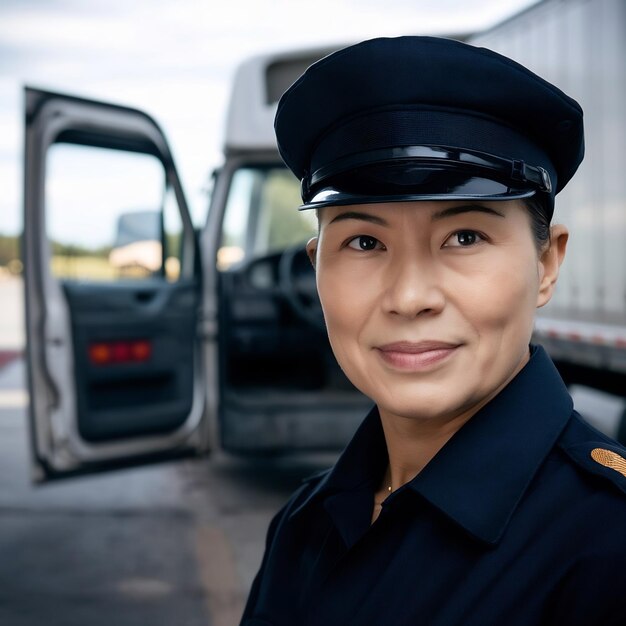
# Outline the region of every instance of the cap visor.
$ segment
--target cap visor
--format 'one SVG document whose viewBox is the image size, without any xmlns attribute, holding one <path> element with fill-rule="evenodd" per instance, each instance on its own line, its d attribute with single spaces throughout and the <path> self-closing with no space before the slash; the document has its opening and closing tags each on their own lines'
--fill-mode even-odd
<svg viewBox="0 0 626 626">
<path fill-rule="evenodd" d="M 525 198 L 535 195 L 536 190 L 523 185 L 518 187 L 496 180 L 462 172 L 438 169 L 411 168 L 402 172 L 396 170 L 395 177 L 368 175 L 364 172 L 351 172 L 325 184 L 311 193 L 299 210 L 315 209 L 327 206 L 413 201 L 440 200 L 469 200 L 500 201 Z"/>
</svg>

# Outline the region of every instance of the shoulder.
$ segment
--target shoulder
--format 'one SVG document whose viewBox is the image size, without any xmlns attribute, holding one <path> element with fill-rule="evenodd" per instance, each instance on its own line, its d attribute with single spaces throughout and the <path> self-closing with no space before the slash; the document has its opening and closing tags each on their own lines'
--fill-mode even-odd
<svg viewBox="0 0 626 626">
<path fill-rule="evenodd" d="M 558 585 L 551 596 L 546 623 L 579 625 L 588 624 L 604 624 L 611 626 L 624 623 L 625 604 L 623 591 L 626 584 L 626 473 L 626 447 L 590 426 L 577 412 L 573 413 L 557 444 L 564 455 L 560 455 L 562 462 L 572 470 L 566 472 L 567 479 L 562 482 L 572 488 L 568 498 L 563 492 L 551 494 L 558 506 L 561 507 L 565 520 L 560 528 L 567 547 L 566 562 Z"/>
<path fill-rule="evenodd" d="M 309 508 L 309 504 L 316 498 L 317 492 L 330 470 L 318 473 L 303 480 L 299 488 L 294 491 L 288 500 L 274 516 L 271 520 L 266 534 L 264 562 L 276 555 L 292 552 L 294 547 L 302 544 L 302 527 L 298 533 L 299 525 L 291 523 L 295 518 L 302 517 L 307 520 L 306 512 Z M 305 529 L 309 527 L 304 524 Z"/>
<path fill-rule="evenodd" d="M 608 490 L 621 495 L 625 505 L 626 503 L 626 448 L 619 443 L 595 429 L 585 421 L 575 410 L 559 440 L 558 445 L 568 458 L 582 473 L 599 479 L 599 485 Z"/>
<path fill-rule="evenodd" d="M 303 479 L 299 488 L 295 490 L 286 503 L 276 514 L 272 520 L 270 525 L 269 536 L 272 536 L 280 525 L 293 516 L 298 514 L 315 496 L 333 468 L 320 471 Z"/>
</svg>

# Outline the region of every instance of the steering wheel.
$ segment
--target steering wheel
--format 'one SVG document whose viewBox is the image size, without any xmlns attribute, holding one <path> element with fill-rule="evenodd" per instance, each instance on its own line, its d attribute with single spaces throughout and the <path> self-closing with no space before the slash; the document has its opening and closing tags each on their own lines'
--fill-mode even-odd
<svg viewBox="0 0 626 626">
<path fill-rule="evenodd" d="M 321 305 L 317 291 L 315 271 L 310 262 L 303 244 L 298 244 L 284 250 L 278 263 L 278 282 L 282 293 L 294 311 L 300 318 L 319 330 L 325 331 L 326 329 Z"/>
</svg>

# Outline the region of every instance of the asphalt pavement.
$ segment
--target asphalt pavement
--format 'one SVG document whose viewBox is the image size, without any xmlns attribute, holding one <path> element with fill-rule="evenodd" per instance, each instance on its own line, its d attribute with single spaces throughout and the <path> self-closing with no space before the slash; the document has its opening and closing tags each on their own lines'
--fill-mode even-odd
<svg viewBox="0 0 626 626">
<path fill-rule="evenodd" d="M 270 519 L 304 477 L 330 464 L 332 456 L 247 460 L 219 454 L 207 459 L 186 460 L 71 479 L 36 487 L 30 483 L 26 420 L 27 397 L 24 386 L 24 362 L 16 357 L 0 369 L 0 626 L 230 626 L 238 623 L 248 590 L 261 559 L 266 529 Z"/>
</svg>

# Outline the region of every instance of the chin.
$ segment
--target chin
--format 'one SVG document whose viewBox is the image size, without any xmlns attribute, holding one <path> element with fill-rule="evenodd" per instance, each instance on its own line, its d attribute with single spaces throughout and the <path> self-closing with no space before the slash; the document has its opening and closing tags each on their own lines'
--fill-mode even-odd
<svg viewBox="0 0 626 626">
<path fill-rule="evenodd" d="M 379 409 L 390 414 L 412 420 L 435 420 L 443 418 L 447 421 L 463 414 L 475 404 L 472 398 L 452 398 L 448 397 L 442 401 L 441 395 L 433 397 L 428 394 L 419 396 L 413 395 L 409 397 L 404 397 L 397 395 L 392 398 L 386 398 L 374 399 Z"/>
<path fill-rule="evenodd" d="M 479 368 L 475 368 L 472 379 L 468 377 L 467 369 L 460 375 L 451 376 L 449 372 L 444 372 L 427 380 L 404 379 L 400 376 L 382 377 L 378 378 L 375 384 L 368 384 L 361 390 L 373 400 L 382 411 L 400 417 L 418 420 L 431 420 L 442 419 L 447 422 L 463 415 L 469 418 L 492 399 L 509 381 L 520 367 L 506 369 L 506 376 L 491 377 L 485 371 L 482 375 L 478 375 Z"/>
</svg>

